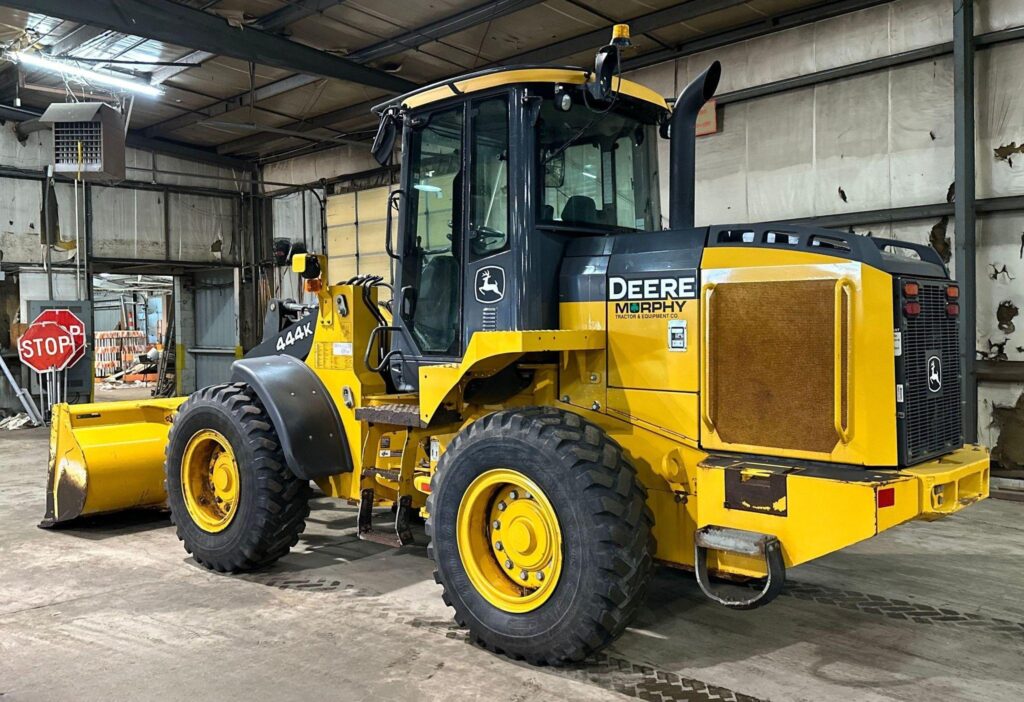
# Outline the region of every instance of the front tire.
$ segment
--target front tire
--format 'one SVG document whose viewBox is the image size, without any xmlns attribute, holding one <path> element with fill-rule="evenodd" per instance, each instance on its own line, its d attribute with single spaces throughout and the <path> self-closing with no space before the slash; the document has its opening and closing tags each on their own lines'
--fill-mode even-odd
<svg viewBox="0 0 1024 702">
<path fill-rule="evenodd" d="M 501 411 L 480 419 L 456 437 L 441 458 L 428 500 L 430 552 L 436 564 L 435 579 L 442 585 L 444 602 L 454 608 L 456 623 L 469 629 L 471 639 L 491 650 L 537 664 L 561 664 L 578 661 L 610 644 L 625 628 L 643 601 L 653 564 L 652 514 L 645 504 L 646 492 L 620 448 L 603 430 L 574 414 L 549 407 Z"/>
<path fill-rule="evenodd" d="M 173 422 L 166 449 L 165 470 L 168 502 L 179 540 L 200 565 L 219 572 L 245 572 L 263 567 L 286 555 L 304 529 L 311 492 L 308 481 L 296 478 L 287 467 L 274 426 L 256 394 L 243 382 L 207 387 L 195 393 L 182 405 Z"/>
</svg>

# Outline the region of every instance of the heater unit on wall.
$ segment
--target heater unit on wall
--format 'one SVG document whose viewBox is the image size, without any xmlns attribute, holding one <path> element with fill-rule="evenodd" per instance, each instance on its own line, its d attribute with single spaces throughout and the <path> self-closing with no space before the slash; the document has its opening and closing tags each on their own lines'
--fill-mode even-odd
<svg viewBox="0 0 1024 702">
<path fill-rule="evenodd" d="M 42 123 L 53 124 L 53 163 L 55 172 L 78 176 L 85 180 L 122 180 L 125 175 L 125 129 L 123 116 L 106 103 L 87 103 L 52 104 L 38 120 Z"/>
</svg>

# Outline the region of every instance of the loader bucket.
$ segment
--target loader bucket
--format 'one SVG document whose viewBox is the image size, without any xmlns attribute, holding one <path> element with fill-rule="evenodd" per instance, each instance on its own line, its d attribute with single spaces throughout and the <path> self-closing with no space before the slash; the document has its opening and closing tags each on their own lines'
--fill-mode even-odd
<svg viewBox="0 0 1024 702">
<path fill-rule="evenodd" d="M 53 406 L 50 442 L 49 471 L 45 517 L 39 526 L 48 527 L 86 515 L 106 513 L 137 507 L 159 507 L 165 503 L 164 472 L 164 454 L 172 415 L 186 398 L 175 398 L 73 405 L 59 404 Z"/>
</svg>

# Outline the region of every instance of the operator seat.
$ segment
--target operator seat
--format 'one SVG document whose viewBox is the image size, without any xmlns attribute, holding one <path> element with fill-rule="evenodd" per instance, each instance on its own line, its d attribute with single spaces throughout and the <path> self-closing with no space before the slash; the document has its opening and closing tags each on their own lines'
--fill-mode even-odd
<svg viewBox="0 0 1024 702">
<path fill-rule="evenodd" d="M 454 343 L 457 325 L 456 319 L 459 275 L 458 266 L 452 254 L 449 252 L 433 257 L 423 269 L 413 317 L 413 327 L 421 343 L 427 348 L 440 352 L 447 352 Z"/>
<path fill-rule="evenodd" d="M 596 204 L 593 199 L 587 196 L 573 195 L 566 202 L 561 214 L 561 219 L 563 223 L 575 225 L 592 225 L 599 224 L 599 218 Z"/>
</svg>

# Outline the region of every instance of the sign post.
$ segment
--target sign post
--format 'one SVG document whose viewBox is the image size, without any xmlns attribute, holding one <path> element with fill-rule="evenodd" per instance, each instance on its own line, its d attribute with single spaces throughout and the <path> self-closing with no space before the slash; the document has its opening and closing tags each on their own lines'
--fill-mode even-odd
<svg viewBox="0 0 1024 702">
<path fill-rule="evenodd" d="M 18 342 L 19 355 L 23 363 L 39 375 L 41 390 L 45 398 L 43 406 L 47 408 L 66 399 L 66 369 L 78 362 L 85 354 L 85 340 L 84 323 L 68 309 L 52 309 L 43 311 L 29 326 Z"/>
</svg>

